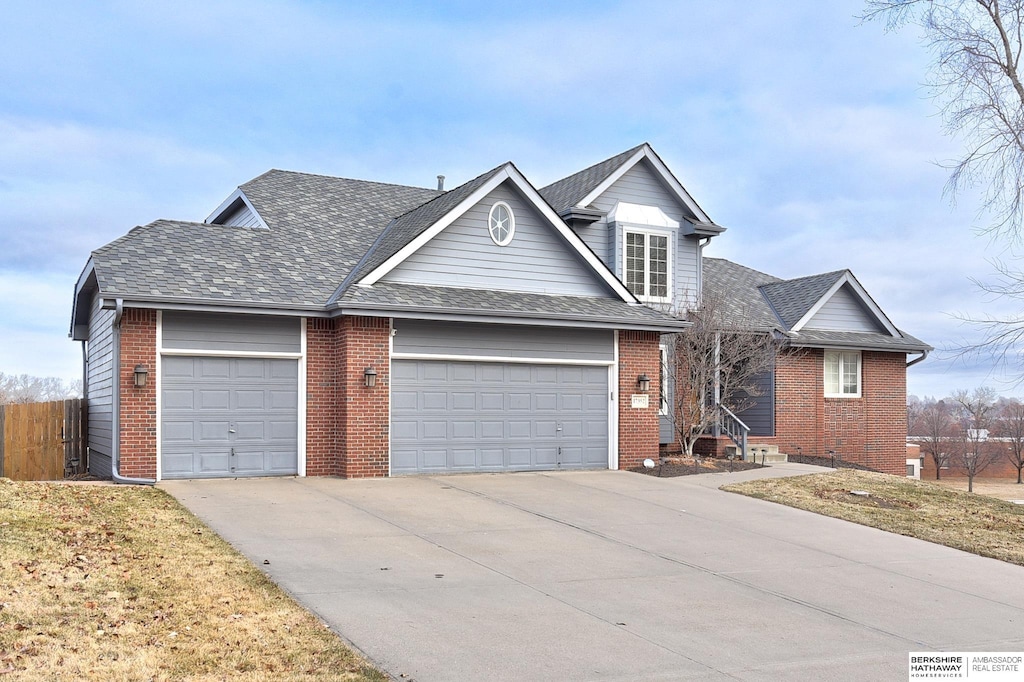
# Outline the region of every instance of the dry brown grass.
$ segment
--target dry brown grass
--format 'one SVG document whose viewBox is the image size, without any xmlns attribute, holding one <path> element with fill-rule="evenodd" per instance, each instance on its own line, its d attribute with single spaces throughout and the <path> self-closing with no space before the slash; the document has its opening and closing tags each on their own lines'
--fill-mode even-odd
<svg viewBox="0 0 1024 682">
<path fill-rule="evenodd" d="M 726 486 L 722 489 L 909 536 L 1024 566 L 1024 506 L 982 495 L 960 492 L 930 483 L 894 476 L 854 470 L 841 470 L 834 472 L 786 478 L 756 480 Z M 850 490 L 863 490 L 871 494 L 867 497 L 852 495 Z"/>
<path fill-rule="evenodd" d="M 0 679 L 39 680 L 340 680 L 386 680 L 326 627 L 287 596 L 250 563 L 161 490 L 151 488 L 29 483 L 16 483 L 0 477 Z"/>
<path fill-rule="evenodd" d="M 1015 478 L 1006 479 L 976 478 L 974 482 L 974 492 L 1004 500 L 1024 500 L 1024 484 L 1018 485 Z M 929 480 L 928 482 L 953 490 L 957 490 L 967 492 L 968 482 L 966 478 L 950 478 L 937 481 Z"/>
</svg>

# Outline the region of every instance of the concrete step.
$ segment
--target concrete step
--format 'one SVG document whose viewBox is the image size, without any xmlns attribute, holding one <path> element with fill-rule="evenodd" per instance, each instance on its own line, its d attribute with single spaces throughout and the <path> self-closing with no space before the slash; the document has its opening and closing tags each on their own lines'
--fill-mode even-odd
<svg viewBox="0 0 1024 682">
<path fill-rule="evenodd" d="M 788 457 L 786 453 L 780 453 L 777 445 L 748 443 L 747 451 L 743 457 L 743 461 L 752 461 L 770 463 L 783 463 L 788 461 Z M 739 455 L 739 448 L 734 445 L 730 445 L 725 448 L 726 455 L 735 457 Z"/>
</svg>

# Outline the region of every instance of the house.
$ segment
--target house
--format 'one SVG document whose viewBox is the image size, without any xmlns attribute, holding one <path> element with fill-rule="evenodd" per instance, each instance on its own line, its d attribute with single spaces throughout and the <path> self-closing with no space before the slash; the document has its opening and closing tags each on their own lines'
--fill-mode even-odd
<svg viewBox="0 0 1024 682">
<path fill-rule="evenodd" d="M 137 483 L 176 478 L 284 475 L 380 476 L 425 473 L 631 467 L 658 455 L 662 439 L 661 336 L 686 329 L 686 311 L 698 302 L 710 272 L 701 249 L 724 230 L 708 217 L 649 145 L 643 144 L 538 190 L 511 162 L 503 164 L 451 190 L 421 188 L 273 170 L 238 187 L 204 222 L 157 220 L 93 251 L 75 287 L 71 337 L 83 343 L 85 389 L 90 411 L 90 471 Z M 788 396 L 783 357 L 774 375 L 777 396 Z M 917 343 L 889 348 L 887 357 L 902 358 Z M 872 406 L 874 388 L 866 385 L 860 402 Z M 790 406 L 779 404 L 774 419 L 784 419 Z M 781 428 L 773 437 L 787 445 L 788 432 Z"/>
<path fill-rule="evenodd" d="M 773 446 L 786 453 L 843 458 L 888 473 L 902 475 L 907 471 L 906 368 L 924 359 L 932 347 L 895 327 L 849 269 L 785 280 L 722 259 L 703 258 L 704 296 L 724 306 L 724 315 L 735 326 L 775 335 L 782 343 L 773 369 L 759 376 L 759 395 L 748 401 L 753 404 L 737 416 L 750 428 L 749 437 L 761 447 Z M 702 442 L 704 451 L 718 453 L 727 445 L 723 437 Z"/>
</svg>

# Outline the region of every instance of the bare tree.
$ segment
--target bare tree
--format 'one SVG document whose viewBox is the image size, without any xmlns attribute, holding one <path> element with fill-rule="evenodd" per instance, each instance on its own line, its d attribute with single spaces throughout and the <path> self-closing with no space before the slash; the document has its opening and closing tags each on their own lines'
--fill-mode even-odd
<svg viewBox="0 0 1024 682">
<path fill-rule="evenodd" d="M 1005 451 L 1005 455 L 1017 470 L 1017 484 L 1022 484 L 1022 470 L 1024 470 L 1024 403 L 1016 399 L 1001 401 L 998 410 L 998 426 L 995 432 L 1006 441 L 1008 446 Z"/>
<path fill-rule="evenodd" d="M 53 401 L 82 396 L 82 387 L 80 379 L 68 382 L 55 377 L 37 377 L 25 374 L 17 375 L 10 375 L 0 372 L 0 404 L 13 403 L 28 403 Z"/>
<path fill-rule="evenodd" d="M 960 406 L 959 435 L 959 446 L 955 451 L 957 463 L 968 474 L 968 492 L 973 492 L 973 482 L 975 477 L 999 458 L 999 452 L 988 443 L 993 414 L 996 404 L 996 394 L 991 388 L 979 387 L 969 393 L 965 390 L 954 391 L 953 398 Z"/>
<path fill-rule="evenodd" d="M 760 394 L 756 379 L 772 368 L 781 345 L 770 332 L 745 330 L 729 322 L 737 317 L 735 309 L 728 312 L 723 304 L 708 293 L 699 308 L 686 316 L 693 326 L 668 338 L 666 376 L 673 388 L 663 394 L 672 397 L 666 411 L 682 450 L 689 456 L 693 456 L 695 443 L 721 420 L 723 405 L 735 414 L 749 408 Z"/>
<path fill-rule="evenodd" d="M 948 404 L 942 400 L 930 402 L 923 407 L 919 422 L 920 427 L 912 433 L 922 438 L 921 445 L 922 451 L 930 455 L 935 466 L 937 480 L 941 480 L 941 470 L 949 465 L 950 451 L 950 439 L 953 434 L 954 421 L 952 412 Z"/>
<path fill-rule="evenodd" d="M 1024 45 L 1024 0 L 867 0 L 863 20 L 885 20 L 888 31 L 911 25 L 922 29 L 922 40 L 933 55 L 928 85 L 941 113 L 946 133 L 962 139 L 965 153 L 959 159 L 942 164 L 951 171 L 945 191 L 953 202 L 962 190 L 977 187 L 983 191 L 979 215 L 988 214 L 988 234 L 1007 238 L 1013 246 L 1021 245 L 1024 227 L 1024 90 L 1020 62 Z M 979 343 L 967 344 L 958 349 L 961 355 L 990 354 L 1000 363 L 1015 363 L 1022 381 L 1024 373 L 1015 349 L 1024 339 L 1024 315 L 958 317 L 981 328 L 985 338 Z M 994 281 L 974 281 L 983 291 L 1019 300 L 1024 298 L 1024 272 L 996 260 Z"/>
<path fill-rule="evenodd" d="M 980 186 L 984 189 L 982 210 L 992 215 L 991 231 L 1019 239 L 1024 217 L 1024 87 L 1021 80 L 1020 62 L 1024 24 L 1024 0 L 867 0 L 863 20 L 885 20 L 889 31 L 910 24 L 922 29 L 924 42 L 933 55 L 929 85 L 933 97 L 940 108 L 946 132 L 964 140 L 965 152 L 961 158 L 946 164 L 951 172 L 946 190 L 953 199 L 960 190 Z"/>
</svg>

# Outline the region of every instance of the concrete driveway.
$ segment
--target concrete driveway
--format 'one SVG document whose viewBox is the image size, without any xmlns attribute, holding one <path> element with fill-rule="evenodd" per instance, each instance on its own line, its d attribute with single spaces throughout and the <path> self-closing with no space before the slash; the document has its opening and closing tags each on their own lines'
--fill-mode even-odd
<svg viewBox="0 0 1024 682">
<path fill-rule="evenodd" d="M 373 480 L 298 478 L 168 482 L 161 485 L 390 675 L 420 682 L 464 680 L 906 680 L 909 651 L 1024 651 L 1024 568 L 717 490 L 724 483 L 764 474 L 754 472 L 662 479 L 615 471 L 414 477 Z M 790 475 L 814 468 L 783 464 L 765 471 L 770 475 Z"/>
</svg>

